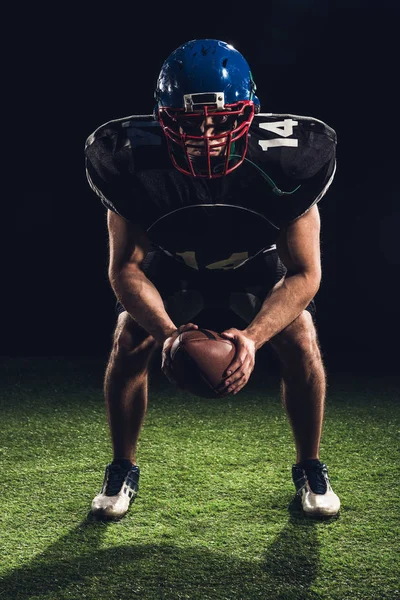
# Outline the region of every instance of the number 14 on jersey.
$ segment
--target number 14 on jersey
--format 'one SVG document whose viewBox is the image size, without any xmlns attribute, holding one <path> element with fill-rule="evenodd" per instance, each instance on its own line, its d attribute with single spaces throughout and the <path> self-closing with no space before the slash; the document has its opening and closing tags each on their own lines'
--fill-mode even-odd
<svg viewBox="0 0 400 600">
<path fill-rule="evenodd" d="M 290 118 L 274 123 L 259 123 L 259 128 L 275 133 L 278 137 L 274 139 L 266 140 L 259 140 L 259 144 L 264 151 L 266 151 L 270 148 L 275 147 L 298 147 L 298 139 L 289 137 L 293 135 L 293 128 L 298 125 L 298 122 Z"/>
</svg>

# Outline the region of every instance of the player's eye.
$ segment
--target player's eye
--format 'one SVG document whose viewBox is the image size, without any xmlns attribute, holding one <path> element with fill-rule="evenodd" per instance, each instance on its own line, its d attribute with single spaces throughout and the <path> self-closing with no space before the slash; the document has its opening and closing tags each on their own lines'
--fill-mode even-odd
<svg viewBox="0 0 400 600">
<path fill-rule="evenodd" d="M 189 132 L 197 131 L 201 130 L 202 122 L 201 120 L 195 117 L 196 118 L 180 118 L 178 121 L 179 125 L 184 131 L 188 133 Z"/>
<path fill-rule="evenodd" d="M 213 124 L 217 126 L 226 123 L 228 120 L 228 115 L 216 115 L 212 117 L 212 120 Z"/>
<path fill-rule="evenodd" d="M 194 122 L 194 119 L 192 118 L 186 118 L 182 117 L 178 119 L 180 125 L 183 126 L 193 126 Z"/>
<path fill-rule="evenodd" d="M 183 116 L 178 118 L 179 127 L 187 134 L 199 135 L 203 134 L 204 126 L 210 128 L 212 127 L 217 134 L 232 129 L 235 124 L 235 116 L 225 115 L 216 115 L 214 114 L 208 118 L 207 123 L 204 119 L 204 117 L 200 116 L 185 117 Z"/>
<path fill-rule="evenodd" d="M 212 117 L 212 123 L 216 130 L 221 131 L 225 131 L 229 130 L 233 127 L 235 122 L 235 118 L 234 116 L 226 115 L 217 115 Z"/>
</svg>

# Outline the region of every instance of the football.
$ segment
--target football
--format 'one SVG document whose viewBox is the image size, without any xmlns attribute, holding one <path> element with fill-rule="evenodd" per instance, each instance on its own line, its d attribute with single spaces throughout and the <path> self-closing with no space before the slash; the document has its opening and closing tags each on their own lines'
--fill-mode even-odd
<svg viewBox="0 0 400 600">
<path fill-rule="evenodd" d="M 218 332 L 206 329 L 199 329 L 186 331 L 180 334 L 174 342 L 170 350 L 171 367 L 172 373 L 179 387 L 188 391 L 199 397 L 208 398 L 213 398 L 221 396 L 217 390 L 223 380 L 223 374 L 235 356 L 236 347 L 232 341 L 222 337 Z"/>
</svg>

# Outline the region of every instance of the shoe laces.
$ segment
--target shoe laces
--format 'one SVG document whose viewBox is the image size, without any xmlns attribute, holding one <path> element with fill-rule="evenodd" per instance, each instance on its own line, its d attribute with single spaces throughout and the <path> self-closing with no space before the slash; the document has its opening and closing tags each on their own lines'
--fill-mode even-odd
<svg viewBox="0 0 400 600">
<path fill-rule="evenodd" d="M 112 464 L 108 466 L 108 474 L 105 492 L 104 492 L 106 496 L 112 496 L 117 495 L 120 491 L 125 479 L 129 469 L 125 469 L 118 465 L 112 465 Z"/>
<path fill-rule="evenodd" d="M 328 489 L 329 480 L 328 476 L 327 467 L 324 463 L 319 463 L 307 467 L 303 467 L 310 487 L 314 494 L 325 494 Z"/>
</svg>

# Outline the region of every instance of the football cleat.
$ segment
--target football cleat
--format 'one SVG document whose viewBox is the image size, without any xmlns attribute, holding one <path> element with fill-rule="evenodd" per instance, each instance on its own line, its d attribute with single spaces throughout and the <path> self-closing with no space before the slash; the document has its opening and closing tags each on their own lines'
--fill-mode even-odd
<svg viewBox="0 0 400 600">
<path fill-rule="evenodd" d="M 307 460 L 300 464 L 293 465 L 292 470 L 292 476 L 294 484 L 296 488 L 296 494 L 300 499 L 303 511 L 307 516 L 316 517 L 331 517 L 336 515 L 340 508 L 340 499 L 333 491 L 330 484 L 327 467 L 325 464 L 316 459 L 311 460 Z"/>
<path fill-rule="evenodd" d="M 102 488 L 100 492 L 92 501 L 91 510 L 92 515 L 98 518 L 109 520 L 116 520 L 122 518 L 126 513 L 131 503 L 137 497 L 140 471 L 139 467 L 135 465 L 125 468 L 117 464 L 110 464 L 106 467 L 104 480 Z"/>
</svg>

